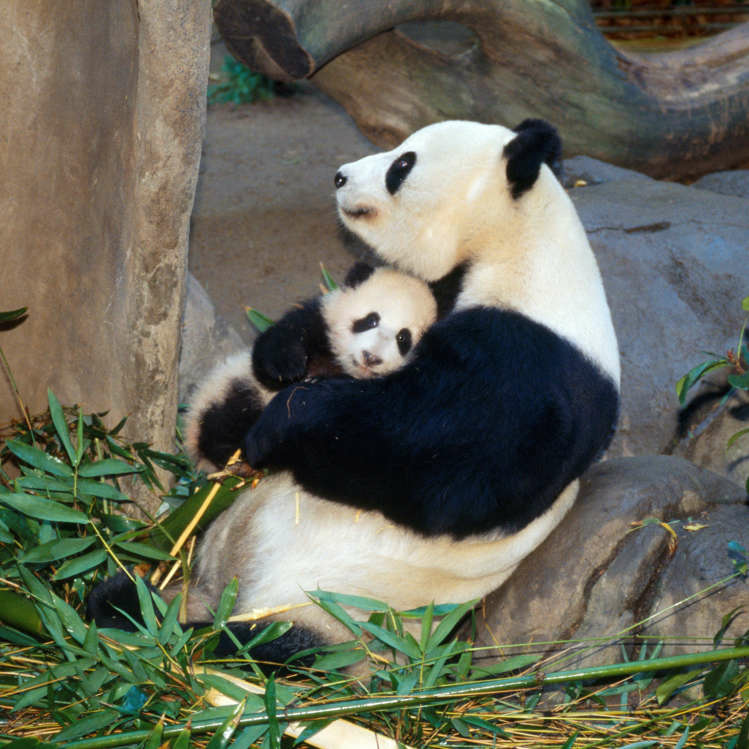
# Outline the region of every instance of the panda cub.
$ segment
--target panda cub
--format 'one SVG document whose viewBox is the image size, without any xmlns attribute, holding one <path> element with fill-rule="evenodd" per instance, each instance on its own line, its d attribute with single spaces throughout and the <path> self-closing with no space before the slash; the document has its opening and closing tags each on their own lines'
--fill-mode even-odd
<svg viewBox="0 0 749 749">
<path fill-rule="evenodd" d="M 306 302 L 286 314 L 275 324 L 293 339 L 285 349 L 273 350 L 263 345 L 265 338 L 261 337 L 252 350 L 234 354 L 213 370 L 199 386 L 192 399 L 186 421 L 185 440 L 187 451 L 198 468 L 210 471 L 222 468 L 241 444 L 245 434 L 277 392 L 291 383 L 315 378 L 345 375 L 359 379 L 385 375 L 401 367 L 408 359 L 415 345 L 437 317 L 437 304 L 429 287 L 423 280 L 386 268 L 376 268 L 360 261 L 350 270 L 342 287 Z M 312 312 L 319 313 L 320 324 L 316 330 L 302 330 L 299 326 Z M 257 355 L 275 362 L 274 370 L 268 374 L 268 367 L 261 372 L 252 364 Z M 305 363 L 290 373 L 288 365 L 290 359 Z"/>
</svg>

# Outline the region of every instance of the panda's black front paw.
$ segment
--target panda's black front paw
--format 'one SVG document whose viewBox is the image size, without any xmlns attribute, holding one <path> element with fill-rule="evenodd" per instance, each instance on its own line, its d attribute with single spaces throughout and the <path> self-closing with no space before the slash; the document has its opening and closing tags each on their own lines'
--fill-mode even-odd
<svg viewBox="0 0 749 749">
<path fill-rule="evenodd" d="M 307 354 L 301 341 L 297 338 L 293 338 L 289 330 L 275 326 L 270 328 L 259 337 L 255 343 L 252 356 L 254 373 L 259 382 L 270 390 L 279 390 L 287 385 L 301 380 L 305 377 L 307 370 Z"/>
</svg>

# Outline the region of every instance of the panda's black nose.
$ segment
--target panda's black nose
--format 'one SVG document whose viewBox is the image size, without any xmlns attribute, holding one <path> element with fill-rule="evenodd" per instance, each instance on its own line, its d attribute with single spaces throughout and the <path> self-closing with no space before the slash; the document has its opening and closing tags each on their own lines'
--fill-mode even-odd
<svg viewBox="0 0 749 749">
<path fill-rule="evenodd" d="M 334 179 L 334 183 L 337 189 L 342 187 L 347 183 L 347 178 L 342 172 L 338 171 L 335 175 Z"/>
<path fill-rule="evenodd" d="M 367 351 L 365 349 L 362 353 L 364 360 L 366 366 L 371 367 L 377 366 L 382 364 L 383 360 L 379 357 Z"/>
</svg>

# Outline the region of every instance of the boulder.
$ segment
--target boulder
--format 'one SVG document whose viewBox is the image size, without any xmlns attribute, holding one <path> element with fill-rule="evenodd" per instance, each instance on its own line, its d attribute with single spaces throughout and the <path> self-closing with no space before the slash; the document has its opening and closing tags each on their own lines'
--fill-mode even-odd
<svg viewBox="0 0 749 749">
<path fill-rule="evenodd" d="M 187 282 L 187 295 L 182 327 L 182 344 L 179 367 L 179 398 L 181 403 L 187 402 L 193 389 L 217 363 L 234 353 L 248 347 L 236 330 L 217 314 L 213 303 L 201 285 L 192 274 L 188 273 Z"/>
<path fill-rule="evenodd" d="M 48 385 L 65 404 L 80 403 L 85 411 L 107 411 L 112 425 L 128 414 L 127 437 L 150 442 L 159 450 L 173 450 L 177 402 L 177 371 L 180 325 L 184 302 L 189 220 L 196 186 L 204 124 L 210 36 L 210 5 L 189 0 L 141 0 L 137 3 L 76 2 L 60 4 L 21 0 L 4 3 L 0 50 L 0 161 L 3 165 L 3 188 L 0 192 L 0 245 L 3 255 L 0 283 L 0 310 L 29 307 L 28 320 L 2 334 L 2 345 L 27 407 L 35 414 L 45 409 Z M 20 415 L 7 378 L 0 374 L 0 424 Z M 147 494 L 142 500 L 154 511 L 160 500 Z"/>
<path fill-rule="evenodd" d="M 746 198 L 749 198 L 749 170 L 745 169 L 734 170 L 715 172 L 704 176 L 692 183 L 692 187 L 721 194 Z"/>
<path fill-rule="evenodd" d="M 682 645 L 693 648 L 698 637 L 708 649 L 724 615 L 749 601 L 749 582 L 740 578 L 721 584 L 734 570 L 728 543 L 734 542 L 749 550 L 749 510 L 743 490 L 725 478 L 672 455 L 613 459 L 596 465 L 584 476 L 576 505 L 537 551 L 521 563 L 512 577 L 486 601 L 485 628 L 480 628 L 480 644 L 548 642 L 582 638 L 603 638 L 596 646 L 589 642 L 574 649 L 564 667 L 587 666 L 620 659 L 620 643 L 631 643 L 635 634 L 664 639 L 663 655 L 682 652 Z M 749 628 L 749 609 L 735 620 L 726 637 L 735 637 Z M 633 657 L 640 648 L 640 642 L 629 647 Z"/>
<path fill-rule="evenodd" d="M 617 434 L 608 456 L 680 453 L 743 484 L 749 474 L 749 461 L 741 460 L 749 451 L 745 443 L 737 443 L 732 453 L 725 454 L 726 437 L 746 425 L 747 411 L 745 396 L 739 395 L 722 409 L 722 414 L 708 430 L 703 412 L 681 418 L 674 385 L 683 374 L 708 357 L 706 351 L 724 352 L 735 347 L 745 316 L 740 302 L 749 292 L 746 285 L 747 238 L 749 234 L 749 200 L 654 179 L 582 156 L 565 161 L 565 178 L 600 265 L 620 345 L 622 364 L 622 411 Z M 695 389 L 690 395 L 701 395 L 719 387 L 719 378 L 709 377 L 714 384 Z M 749 172 L 744 172 L 746 184 L 749 189 Z"/>
</svg>

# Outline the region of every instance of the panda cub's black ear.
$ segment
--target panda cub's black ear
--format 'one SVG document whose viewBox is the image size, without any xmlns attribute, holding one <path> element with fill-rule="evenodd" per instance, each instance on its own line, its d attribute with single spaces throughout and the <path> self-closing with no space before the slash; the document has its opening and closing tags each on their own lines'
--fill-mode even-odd
<svg viewBox="0 0 749 749">
<path fill-rule="evenodd" d="M 518 198 L 534 185 L 543 162 L 549 165 L 558 177 L 561 171 L 561 161 L 562 147 L 561 140 L 555 128 L 542 119 L 526 119 L 515 128 L 517 136 L 504 147 L 503 153 L 507 160 L 506 171 L 513 198 Z"/>
<path fill-rule="evenodd" d="M 348 272 L 344 281 L 344 285 L 348 287 L 353 288 L 359 285 L 368 279 L 374 271 L 374 267 L 362 261 L 358 261 Z"/>
</svg>

